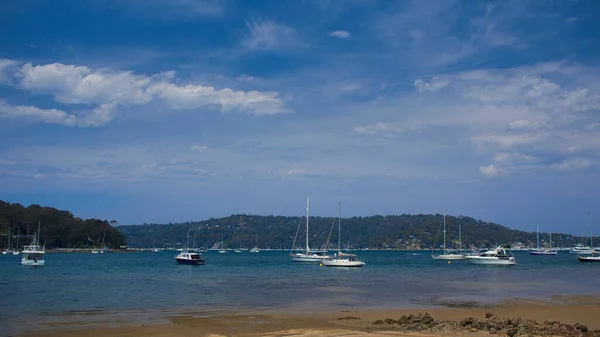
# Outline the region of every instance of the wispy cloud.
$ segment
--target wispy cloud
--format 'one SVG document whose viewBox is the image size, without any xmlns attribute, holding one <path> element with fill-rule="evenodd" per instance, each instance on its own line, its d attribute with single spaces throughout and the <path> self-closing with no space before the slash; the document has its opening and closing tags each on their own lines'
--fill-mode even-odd
<svg viewBox="0 0 600 337">
<path fill-rule="evenodd" d="M 502 175 L 506 172 L 492 164 L 488 166 L 482 166 L 479 168 L 480 172 L 489 177 L 497 177 Z"/>
<path fill-rule="evenodd" d="M 329 36 L 336 37 L 342 39 L 347 39 L 351 38 L 351 34 L 349 32 L 342 30 L 337 30 L 329 33 Z"/>
<path fill-rule="evenodd" d="M 43 109 L 25 106 L 12 106 L 4 102 L 1 107 L 3 116 L 7 118 L 22 118 L 36 119 L 44 122 L 61 124 L 69 126 L 102 126 L 113 120 L 120 106 L 146 105 L 152 102 L 161 102 L 171 109 L 176 110 L 218 107 L 222 112 L 237 110 L 257 115 L 275 114 L 288 111 L 276 92 L 245 91 L 226 88 L 218 89 L 211 86 L 191 83 L 182 85 L 175 77 L 174 72 L 166 72 L 149 76 L 136 74 L 130 71 L 117 71 L 106 69 L 92 69 L 88 67 L 55 63 L 43 65 L 24 64 L 19 67 L 14 67 L 14 61 L 2 60 L 4 65 L 12 65 L 12 68 L 5 66 L 3 83 L 34 94 L 48 94 L 53 96 L 55 101 L 67 106 L 83 104 L 94 107 L 90 110 L 82 113 L 72 112 L 68 113 L 57 109 Z M 7 73 L 5 69 L 14 70 Z"/>
<path fill-rule="evenodd" d="M 300 42 L 297 32 L 293 29 L 284 25 L 271 21 L 253 20 L 255 21 L 247 21 L 248 34 L 243 42 L 243 46 L 252 51 L 265 51 L 286 49 L 298 45 Z"/>
</svg>

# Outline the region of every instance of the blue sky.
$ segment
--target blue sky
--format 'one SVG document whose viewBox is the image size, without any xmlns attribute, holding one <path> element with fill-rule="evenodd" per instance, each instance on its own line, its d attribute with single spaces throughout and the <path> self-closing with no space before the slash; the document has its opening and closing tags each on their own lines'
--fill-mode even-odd
<svg viewBox="0 0 600 337">
<path fill-rule="evenodd" d="M 76 216 L 115 219 L 124 224 L 197 220 L 237 213 L 302 215 L 305 196 L 311 196 L 311 214 L 335 217 L 339 200 L 345 216 L 381 214 L 428 213 L 462 214 L 524 230 L 560 231 L 581 234 L 586 227 L 588 211 L 600 216 L 600 3 L 596 1 L 419 1 L 331 0 L 271 1 L 162 0 L 26 1 L 0 3 L 0 190 L 0 198 L 10 202 L 35 203 L 71 210 Z"/>
</svg>

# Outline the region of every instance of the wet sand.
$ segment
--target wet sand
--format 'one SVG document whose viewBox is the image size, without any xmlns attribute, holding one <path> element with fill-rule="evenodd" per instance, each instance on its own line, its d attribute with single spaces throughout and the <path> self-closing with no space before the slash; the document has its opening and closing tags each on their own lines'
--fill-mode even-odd
<svg viewBox="0 0 600 337">
<path fill-rule="evenodd" d="M 64 337 L 86 336 L 90 337 L 111 336 L 127 337 L 148 336 L 158 337 L 185 336 L 296 336 L 300 337 L 333 336 L 422 336 L 489 336 L 489 332 L 468 330 L 428 331 L 414 332 L 398 330 L 397 325 L 374 325 L 375 320 L 397 319 L 404 315 L 426 311 L 437 321 L 445 321 L 458 322 L 469 316 L 483 318 L 488 312 L 499 318 L 519 317 L 523 319 L 529 319 L 542 323 L 546 321 L 558 321 L 569 324 L 578 323 L 585 324 L 591 329 L 600 329 L 600 297 L 585 296 L 573 297 L 556 296 L 547 301 L 520 299 L 506 301 L 499 305 L 481 307 L 464 303 L 453 305 L 458 307 L 411 309 L 338 311 L 313 313 L 309 314 L 272 312 L 221 313 L 210 315 L 200 312 L 187 312 L 180 315 L 167 315 L 158 320 L 146 321 L 124 317 L 108 320 L 100 314 L 96 315 L 66 314 L 58 322 L 46 321 L 41 327 L 30 326 L 31 330 L 17 335 L 25 337 Z"/>
</svg>

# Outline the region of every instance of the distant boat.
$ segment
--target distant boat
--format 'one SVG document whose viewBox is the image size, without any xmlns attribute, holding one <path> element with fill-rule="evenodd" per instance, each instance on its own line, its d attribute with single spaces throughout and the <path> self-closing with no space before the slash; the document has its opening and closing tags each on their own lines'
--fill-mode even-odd
<svg viewBox="0 0 600 337">
<path fill-rule="evenodd" d="M 200 253 L 196 252 L 190 252 L 188 247 L 189 241 L 189 229 L 188 232 L 186 242 L 186 246 L 175 258 L 178 264 L 193 265 L 201 265 L 205 264 L 205 259 Z"/>
<path fill-rule="evenodd" d="M 459 252 L 458 254 L 452 253 L 447 250 L 446 243 L 446 223 L 445 219 L 446 217 L 444 214 L 443 219 L 443 254 L 435 255 L 432 254 L 432 258 L 436 260 L 463 260 L 467 258 L 464 254 L 461 253 L 462 248 L 462 244 L 460 235 L 460 224 L 459 227 Z"/>
<path fill-rule="evenodd" d="M 240 243 L 239 234 L 238 236 L 238 248 L 233 251 L 236 253 L 241 253 L 242 251 Z"/>
<path fill-rule="evenodd" d="M 99 249 L 92 249 L 91 252 L 93 254 L 98 254 L 102 251 Z"/>
<path fill-rule="evenodd" d="M 306 244 L 304 253 L 290 253 L 290 256 L 293 262 L 320 262 L 326 259 L 330 259 L 335 256 L 326 255 L 326 251 L 311 251 L 309 245 L 309 199 L 307 196 L 306 211 Z M 292 247 L 293 250 L 294 243 Z"/>
<path fill-rule="evenodd" d="M 529 250 L 529 254 L 532 255 L 540 255 L 553 256 L 557 256 L 558 252 L 554 250 L 551 249 L 551 237 L 550 240 L 550 249 L 542 248 L 540 248 L 539 243 L 539 227 L 540 226 L 536 225 L 536 248 L 534 249 Z"/>
<path fill-rule="evenodd" d="M 516 260 L 512 254 L 507 253 L 506 246 L 501 245 L 494 249 L 483 252 L 478 255 L 467 256 L 467 260 L 473 264 L 486 265 L 516 265 Z"/>
<path fill-rule="evenodd" d="M 25 245 L 22 254 L 23 254 L 21 262 L 23 266 L 44 266 L 45 264 L 44 255 L 45 257 L 45 247 L 40 245 L 39 243 L 41 231 L 40 229 L 40 225 L 38 222 L 38 232 L 33 234 L 33 239 L 30 245 Z"/>
<path fill-rule="evenodd" d="M 342 245 L 341 236 L 341 203 L 339 203 L 338 208 L 338 250 L 337 257 L 330 259 L 323 260 L 322 263 L 324 266 L 331 267 L 361 267 L 365 265 L 365 262 L 358 260 L 355 254 L 346 254 L 341 251 L 341 243 Z"/>
<path fill-rule="evenodd" d="M 224 245 L 223 236 L 222 238 L 221 248 L 218 252 L 221 254 L 224 254 L 228 252 L 224 249 Z"/>
<path fill-rule="evenodd" d="M 260 249 L 258 247 L 258 231 L 257 233 L 255 246 L 251 249 L 248 251 L 251 253 L 256 253 L 260 252 Z"/>
<path fill-rule="evenodd" d="M 577 258 L 580 262 L 600 262 L 600 253 L 596 251 L 597 250 L 593 248 L 593 237 L 590 233 L 590 246 L 591 256 L 584 256 L 578 255 Z M 589 218 L 590 224 L 590 228 L 591 226 L 591 222 L 592 222 L 591 218 L 591 214 L 590 212 Z"/>
<path fill-rule="evenodd" d="M 12 228 L 8 227 L 7 242 L 7 248 L 1 253 L 4 255 L 6 255 L 10 253 L 13 253 L 12 249 L 11 234 L 11 229 Z"/>
</svg>

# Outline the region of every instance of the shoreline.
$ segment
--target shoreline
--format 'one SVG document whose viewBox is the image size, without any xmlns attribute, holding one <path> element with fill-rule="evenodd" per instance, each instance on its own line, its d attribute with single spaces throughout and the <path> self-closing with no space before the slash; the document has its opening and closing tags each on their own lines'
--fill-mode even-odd
<svg viewBox="0 0 600 337">
<path fill-rule="evenodd" d="M 192 309 L 181 311 L 164 311 L 157 316 L 145 316 L 145 312 L 127 313 L 97 311 L 69 313 L 55 315 L 45 315 L 37 327 L 15 334 L 22 337 L 97 336 L 248 336 L 361 336 L 367 334 L 381 336 L 467 336 L 489 335 L 489 331 L 473 329 L 473 326 L 461 327 L 467 317 L 473 317 L 477 320 L 486 320 L 486 314 L 498 322 L 513 317 L 519 317 L 522 321 L 532 320 L 530 324 L 536 322 L 542 327 L 553 322 L 571 325 L 582 324 L 591 330 L 600 330 L 600 296 L 554 296 L 551 300 L 517 299 L 507 300 L 497 305 L 468 307 L 404 308 L 378 310 L 338 310 L 307 313 L 270 310 L 212 311 Z M 401 317 L 414 317 L 423 312 L 427 312 L 436 321 L 423 325 L 424 329 L 402 327 L 399 322 Z M 417 318 L 416 326 L 422 323 Z"/>
</svg>

